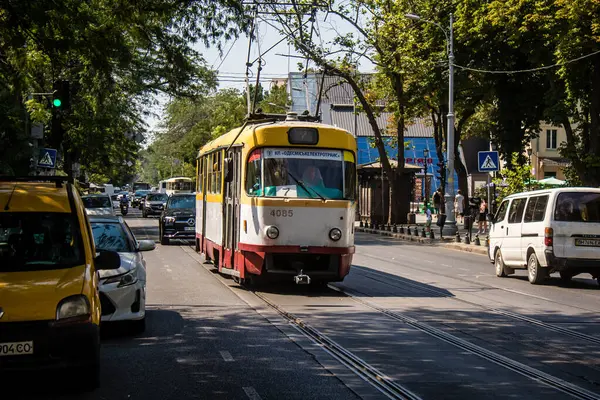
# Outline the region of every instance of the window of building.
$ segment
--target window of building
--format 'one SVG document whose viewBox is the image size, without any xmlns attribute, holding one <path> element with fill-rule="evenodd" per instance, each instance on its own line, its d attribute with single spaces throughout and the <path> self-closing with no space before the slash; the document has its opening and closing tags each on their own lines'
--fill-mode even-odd
<svg viewBox="0 0 600 400">
<path fill-rule="evenodd" d="M 553 177 L 556 178 L 557 174 L 556 172 L 544 172 L 544 178 L 549 178 Z"/>
<path fill-rule="evenodd" d="M 557 147 L 557 130 L 555 129 L 550 129 L 546 130 L 546 148 L 549 149 L 556 149 Z"/>
</svg>

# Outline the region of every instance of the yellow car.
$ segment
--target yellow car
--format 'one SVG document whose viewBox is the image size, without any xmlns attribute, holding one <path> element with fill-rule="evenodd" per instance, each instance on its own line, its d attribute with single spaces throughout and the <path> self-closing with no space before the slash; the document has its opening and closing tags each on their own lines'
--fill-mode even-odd
<svg viewBox="0 0 600 400">
<path fill-rule="evenodd" d="M 75 187 L 63 177 L 0 177 L 0 376 L 3 370 L 16 370 L 51 367 L 74 367 L 85 376 L 84 386 L 95 387 L 99 384 L 99 330 L 101 311 L 98 288 L 99 284 L 97 271 L 101 269 L 117 269 L 120 265 L 119 255 L 114 252 L 96 252 L 89 222 L 81 199 Z"/>
</svg>

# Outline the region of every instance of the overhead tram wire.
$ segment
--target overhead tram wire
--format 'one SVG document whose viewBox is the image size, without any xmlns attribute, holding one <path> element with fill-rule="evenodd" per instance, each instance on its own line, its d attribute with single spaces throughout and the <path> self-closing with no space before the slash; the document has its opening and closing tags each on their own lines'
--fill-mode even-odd
<svg viewBox="0 0 600 400">
<path fill-rule="evenodd" d="M 473 68 L 459 65 L 453 64 L 454 67 L 469 71 L 490 74 L 509 74 L 528 73 L 541 71 L 567 65 L 595 55 L 600 54 L 600 50 L 588 54 L 567 61 L 546 66 L 528 69 L 518 70 L 489 70 Z"/>
<path fill-rule="evenodd" d="M 218 71 L 219 69 L 225 61 L 238 40 L 238 38 L 236 38 L 231 45 L 223 58 L 221 58 L 219 65 L 214 69 Z M 214 62 L 213 65 L 214 67 Z M 212 67 L 211 68 L 212 70 Z"/>
</svg>

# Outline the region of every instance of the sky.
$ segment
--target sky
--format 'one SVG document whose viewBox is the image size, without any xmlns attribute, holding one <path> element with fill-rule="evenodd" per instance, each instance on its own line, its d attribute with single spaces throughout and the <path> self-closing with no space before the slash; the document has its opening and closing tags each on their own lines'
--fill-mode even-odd
<svg viewBox="0 0 600 400">
<path fill-rule="evenodd" d="M 284 41 L 265 54 L 264 52 L 284 37 L 273 27 L 264 22 L 259 20 L 258 27 L 258 41 L 252 42 L 250 61 L 256 60 L 260 51 L 264 62 L 261 73 L 261 83 L 264 88 L 268 89 L 273 79 L 278 78 L 286 78 L 289 72 L 295 72 L 299 71 L 297 64 L 304 61 L 303 59 L 286 57 L 287 54 L 299 56 L 295 49 Z M 245 84 L 245 68 L 248 52 L 248 38 L 244 36 L 222 44 L 223 52 L 222 57 L 215 46 L 208 48 L 198 43 L 194 48 L 202 54 L 208 66 L 218 70 L 219 88 L 236 88 L 243 91 Z M 322 43 L 326 48 L 328 42 L 332 41 L 340 33 L 346 33 L 354 30 L 350 25 L 342 21 L 329 18 L 325 22 L 322 15 L 316 27 L 321 34 L 317 36 L 316 43 Z M 164 96 L 157 98 L 159 105 L 152 107 L 152 111 L 159 115 L 145 119 L 150 131 L 156 130 L 162 118 L 164 105 L 168 102 L 168 98 Z M 255 83 L 258 64 L 257 61 L 251 68 L 251 83 Z M 373 65 L 366 61 L 361 64 L 361 71 L 368 72 L 373 70 Z M 309 62 L 309 67 L 315 65 Z"/>
</svg>

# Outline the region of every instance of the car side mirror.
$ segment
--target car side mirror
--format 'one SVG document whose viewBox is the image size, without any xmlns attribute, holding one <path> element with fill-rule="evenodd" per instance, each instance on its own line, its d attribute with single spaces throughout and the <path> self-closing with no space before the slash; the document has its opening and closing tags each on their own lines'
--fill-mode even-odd
<svg viewBox="0 0 600 400">
<path fill-rule="evenodd" d="M 138 242 L 138 250 L 141 251 L 150 251 L 155 249 L 156 247 L 156 245 L 154 241 L 152 240 L 142 240 Z"/>
<path fill-rule="evenodd" d="M 488 215 L 487 213 L 487 219 L 489 223 L 494 224 L 496 222 L 495 217 L 493 214 L 489 213 Z"/>
<path fill-rule="evenodd" d="M 99 255 L 95 258 L 94 262 L 96 270 L 112 270 L 117 269 L 121 266 L 121 261 L 120 257 L 118 253 L 113 251 L 100 251 Z"/>
</svg>

